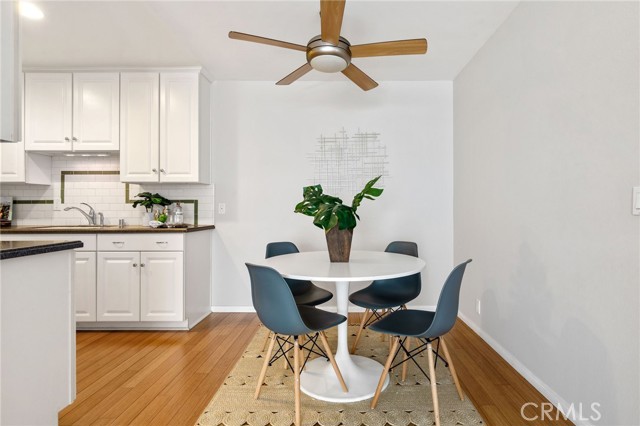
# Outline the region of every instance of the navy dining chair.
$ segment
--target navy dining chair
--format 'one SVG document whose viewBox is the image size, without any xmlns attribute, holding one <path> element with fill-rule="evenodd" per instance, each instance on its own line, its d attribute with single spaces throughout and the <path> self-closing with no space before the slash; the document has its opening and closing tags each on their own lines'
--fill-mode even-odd
<svg viewBox="0 0 640 426">
<path fill-rule="evenodd" d="M 329 300 L 333 297 L 332 293 L 315 285 L 310 281 L 284 278 L 291 290 L 297 305 L 316 306 Z M 297 246 L 292 242 L 285 241 L 281 242 L 272 242 L 267 244 L 266 249 L 265 258 L 269 258 L 288 254 L 299 253 Z M 272 334 L 268 333 L 262 347 L 262 351 L 265 350 Z"/>
<path fill-rule="evenodd" d="M 393 343 L 371 404 L 372 410 L 376 406 L 387 374 L 390 369 L 412 360 L 430 381 L 436 426 L 440 426 L 439 409 L 436 383 L 433 342 L 437 342 L 436 356 L 439 356 L 439 348 L 442 344 L 446 364 L 450 371 L 460 399 L 464 398 L 454 366 L 443 336 L 452 329 L 457 318 L 460 291 L 462 280 L 466 267 L 471 261 L 470 259 L 455 267 L 449 275 L 442 288 L 435 311 L 411 310 L 401 310 L 391 313 L 380 320 L 370 325 L 371 330 L 393 336 Z M 414 358 L 426 350 L 427 354 L 429 373 L 428 376 Z M 409 338 L 418 339 L 421 344 L 412 350 L 407 347 L 406 343 Z M 392 367 L 392 362 L 401 350 L 405 353 L 404 359 Z"/>
<path fill-rule="evenodd" d="M 295 426 L 300 426 L 301 422 L 300 405 L 300 373 L 312 353 L 325 357 L 330 361 L 343 391 L 349 392 L 327 340 L 324 331 L 345 322 L 347 318 L 342 315 L 322 310 L 311 306 L 297 305 L 289 285 L 274 268 L 246 263 L 250 275 L 252 299 L 254 307 L 262 324 L 273 333 L 264 361 L 254 397 L 258 400 L 266 374 L 267 368 L 282 356 L 294 373 Z M 288 353 L 293 345 L 293 367 L 289 364 Z M 309 338 L 302 344 L 300 336 L 306 336 Z M 309 354 L 304 359 L 303 350 L 307 350 Z M 273 350 L 277 342 L 278 347 L 274 355 Z M 319 338 L 322 348 L 318 344 Z"/>
<path fill-rule="evenodd" d="M 390 279 L 376 280 L 366 287 L 350 295 L 348 300 L 355 305 L 366 309 L 350 351 L 354 354 L 364 329 L 374 322 L 380 319 L 385 315 L 398 309 L 406 309 L 406 304 L 418 297 L 421 291 L 421 273 L 408 276 Z M 394 241 L 387 246 L 384 252 L 401 254 L 418 257 L 418 248 L 416 242 Z"/>
</svg>

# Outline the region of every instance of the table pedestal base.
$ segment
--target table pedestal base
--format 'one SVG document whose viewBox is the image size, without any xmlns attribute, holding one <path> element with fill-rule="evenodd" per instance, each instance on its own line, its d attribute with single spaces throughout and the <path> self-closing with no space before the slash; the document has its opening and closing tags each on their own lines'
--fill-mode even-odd
<svg viewBox="0 0 640 426">
<path fill-rule="evenodd" d="M 301 374 L 301 391 L 316 399 L 331 402 L 354 402 L 368 399 L 373 397 L 384 366 L 379 363 L 366 357 L 351 355 L 345 363 L 345 361 L 338 363 L 349 392 L 345 394 L 340 385 L 338 379 L 330 363 L 324 358 L 318 358 L 307 363 L 305 369 Z M 389 379 L 387 374 L 383 389 L 388 385 Z"/>
</svg>

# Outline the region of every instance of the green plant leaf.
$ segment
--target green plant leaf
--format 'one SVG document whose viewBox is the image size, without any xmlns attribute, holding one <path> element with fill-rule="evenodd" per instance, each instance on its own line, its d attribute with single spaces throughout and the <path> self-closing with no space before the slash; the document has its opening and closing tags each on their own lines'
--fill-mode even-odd
<svg viewBox="0 0 640 426">
<path fill-rule="evenodd" d="M 323 193 L 322 185 L 315 185 L 303 187 L 303 200 L 295 205 L 294 213 L 299 213 L 313 217 L 313 224 L 318 227 L 327 231 L 336 226 L 342 230 L 355 228 L 360 217 L 355 213 L 364 198 L 373 200 L 382 194 L 383 189 L 374 187 L 375 183 L 382 177 L 378 176 L 367 183 L 362 191 L 355 196 L 353 200 L 352 206 L 344 205 L 342 199 Z"/>
</svg>

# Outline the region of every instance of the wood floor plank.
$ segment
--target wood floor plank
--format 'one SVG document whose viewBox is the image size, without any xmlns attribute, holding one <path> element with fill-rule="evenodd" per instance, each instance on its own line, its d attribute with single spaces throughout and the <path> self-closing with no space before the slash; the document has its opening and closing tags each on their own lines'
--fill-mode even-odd
<svg viewBox="0 0 640 426">
<path fill-rule="evenodd" d="M 75 402 L 60 412 L 60 425 L 193 425 L 217 390 L 222 384 L 257 330 L 260 323 L 254 313 L 221 313 L 210 315 L 190 331 L 142 332 L 81 331 L 77 333 L 77 356 L 78 394 Z M 449 335 L 447 342 L 463 389 L 489 426 L 573 425 L 561 416 L 559 421 L 541 420 L 528 422 L 521 417 L 520 410 L 525 402 L 540 404 L 548 401 L 460 319 Z M 359 314 L 352 314 L 349 321 L 356 324 L 359 320 Z"/>
</svg>

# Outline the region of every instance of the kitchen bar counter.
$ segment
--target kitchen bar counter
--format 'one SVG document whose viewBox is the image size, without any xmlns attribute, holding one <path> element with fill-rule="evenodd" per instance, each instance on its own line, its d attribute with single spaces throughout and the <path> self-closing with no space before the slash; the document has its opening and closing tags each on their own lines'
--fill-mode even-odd
<svg viewBox="0 0 640 426">
<path fill-rule="evenodd" d="M 0 228 L 0 234 L 61 234 L 80 233 L 84 234 L 89 233 L 187 233 L 215 229 L 215 225 L 191 225 L 181 228 L 153 228 L 148 226 L 134 225 L 129 225 L 124 227 L 112 226 L 105 226 L 67 225 L 54 226 L 48 225 L 20 225 Z"/>
<path fill-rule="evenodd" d="M 55 252 L 65 250 L 70 250 L 83 247 L 83 243 L 79 241 L 0 241 L 0 260 L 33 255 Z"/>
<path fill-rule="evenodd" d="M 0 425 L 54 425 L 58 423 L 58 412 L 72 402 L 76 396 L 76 360 L 74 304 L 73 299 L 75 254 L 74 249 L 82 247 L 82 242 L 73 240 L 69 241 L 43 241 L 40 236 L 37 241 L 6 241 L 1 243 L 0 280 L 0 354 Z"/>
</svg>

